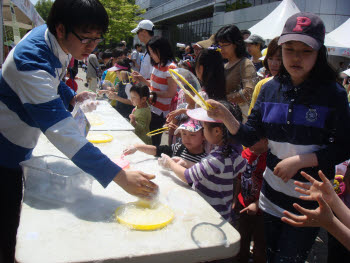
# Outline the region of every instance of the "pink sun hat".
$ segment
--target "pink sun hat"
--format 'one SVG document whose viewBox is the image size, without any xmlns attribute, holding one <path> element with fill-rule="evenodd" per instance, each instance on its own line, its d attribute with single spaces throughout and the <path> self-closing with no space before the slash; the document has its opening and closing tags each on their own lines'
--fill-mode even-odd
<svg viewBox="0 0 350 263">
<path fill-rule="evenodd" d="M 191 110 L 187 110 L 187 115 L 191 118 L 195 120 L 207 122 L 219 123 L 223 123 L 223 121 L 216 119 L 214 119 L 208 116 L 207 111 L 202 108 L 198 108 Z"/>
</svg>

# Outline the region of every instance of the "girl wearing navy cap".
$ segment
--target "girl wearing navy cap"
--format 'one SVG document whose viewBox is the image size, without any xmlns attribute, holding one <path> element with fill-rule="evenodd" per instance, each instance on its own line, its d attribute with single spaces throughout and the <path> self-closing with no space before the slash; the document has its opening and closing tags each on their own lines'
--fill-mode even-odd
<svg viewBox="0 0 350 263">
<path fill-rule="evenodd" d="M 291 226 L 281 221 L 285 210 L 298 215 L 299 211 L 294 208 L 293 203 L 297 203 L 308 209 L 314 209 L 319 205 L 314 201 L 307 201 L 299 199 L 299 193 L 295 191 L 294 181 L 306 182 L 305 178 L 299 174 L 301 170 L 306 172 L 314 178 L 318 178 L 317 170 L 322 170 L 329 179 L 334 178 L 335 165 L 342 162 L 350 157 L 350 145 L 348 133 L 350 129 L 350 113 L 345 89 L 336 82 L 336 75 L 333 69 L 328 65 L 326 48 L 324 44 L 325 28 L 321 19 L 316 15 L 309 13 L 297 13 L 288 19 L 278 43 L 282 46 L 282 54 L 283 64 L 277 76 L 263 86 L 256 103 L 245 125 L 236 120 L 222 105 L 214 101 L 207 101 L 215 108 L 209 111 L 209 116 L 223 120 L 232 135 L 244 145 L 249 147 L 263 137 L 268 138 L 269 150 L 267 157 L 267 167 L 264 173 L 264 179 L 259 202 L 259 206 L 264 212 L 264 222 L 268 262 L 305 262 L 320 228 L 299 228 Z"/>
</svg>

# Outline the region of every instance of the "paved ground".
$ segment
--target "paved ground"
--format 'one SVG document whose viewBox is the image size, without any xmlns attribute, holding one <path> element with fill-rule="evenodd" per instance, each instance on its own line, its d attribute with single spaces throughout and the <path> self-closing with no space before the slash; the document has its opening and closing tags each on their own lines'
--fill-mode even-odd
<svg viewBox="0 0 350 263">
<path fill-rule="evenodd" d="M 308 258 L 307 262 L 310 263 L 326 263 L 327 261 L 327 232 L 324 230 L 322 228 L 311 251 Z M 83 85 L 86 83 L 86 73 L 80 68 L 79 67 L 78 76 L 79 77 L 83 79 L 83 81 L 81 81 L 77 80 L 78 86 L 78 93 L 79 93 L 88 89 Z M 168 142 L 168 137 L 166 133 L 164 133 L 161 144 L 167 144 Z M 216 261 L 214 262 L 222 263 L 237 262 L 233 259 L 228 259 L 224 260 Z"/>
</svg>

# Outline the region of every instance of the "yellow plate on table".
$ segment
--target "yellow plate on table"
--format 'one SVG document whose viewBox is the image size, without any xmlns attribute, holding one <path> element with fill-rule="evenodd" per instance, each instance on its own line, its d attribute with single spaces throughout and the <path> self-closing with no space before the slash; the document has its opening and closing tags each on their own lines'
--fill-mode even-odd
<svg viewBox="0 0 350 263">
<path fill-rule="evenodd" d="M 109 142 L 113 140 L 113 136 L 108 134 L 101 134 L 96 133 L 92 134 L 88 134 L 87 137 L 86 137 L 89 142 L 94 143 L 105 143 Z"/>
<path fill-rule="evenodd" d="M 85 114 L 91 126 L 96 126 L 103 125 L 104 123 L 104 122 L 98 115 L 91 113 L 87 113 Z"/>
<path fill-rule="evenodd" d="M 116 220 L 120 223 L 137 230 L 149 231 L 163 228 L 171 222 L 174 218 L 174 214 L 172 210 L 167 206 L 159 203 L 151 206 L 144 202 L 136 202 L 128 203 L 117 208 L 115 212 Z"/>
<path fill-rule="evenodd" d="M 208 110 L 213 107 L 208 103 L 205 100 L 190 83 L 180 74 L 175 70 L 171 69 L 169 69 L 169 72 L 171 76 L 182 90 L 195 101 L 198 105 L 202 107 L 203 109 Z M 189 92 L 189 90 L 184 87 L 183 83 L 185 83 L 193 92 L 196 96 L 197 97 L 192 96 L 191 92 Z"/>
</svg>

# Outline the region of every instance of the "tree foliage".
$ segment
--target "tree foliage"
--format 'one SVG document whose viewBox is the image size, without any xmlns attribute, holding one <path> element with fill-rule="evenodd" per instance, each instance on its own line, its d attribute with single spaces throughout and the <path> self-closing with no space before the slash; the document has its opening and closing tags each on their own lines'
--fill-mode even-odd
<svg viewBox="0 0 350 263">
<path fill-rule="evenodd" d="M 48 0 L 39 0 L 35 5 L 35 7 L 37 11 L 44 20 L 47 21 L 47 20 L 49 13 L 54 1 Z"/>
<path fill-rule="evenodd" d="M 227 3 L 226 6 L 226 12 L 228 12 L 240 9 L 246 8 L 252 6 L 252 4 L 247 2 L 245 1 L 247 0 L 238 0 L 230 4 Z"/>
<path fill-rule="evenodd" d="M 118 43 L 119 41 L 127 39 L 135 34 L 129 32 L 137 26 L 139 20 L 141 20 L 140 15 L 146 11 L 140 9 L 139 5 L 135 5 L 135 0 L 100 0 L 107 12 L 109 17 L 109 29 L 105 36 L 106 43 L 104 43 L 108 45 L 111 43 Z"/>
</svg>

